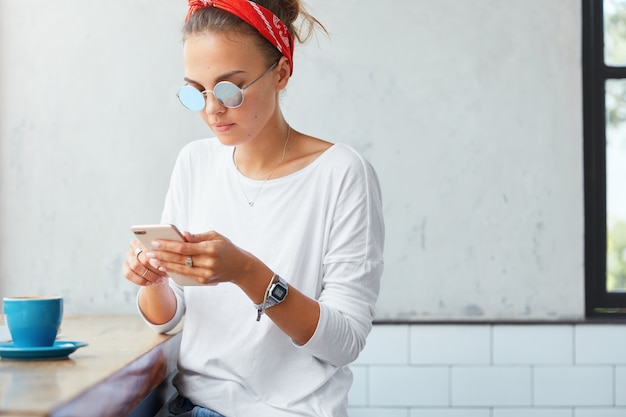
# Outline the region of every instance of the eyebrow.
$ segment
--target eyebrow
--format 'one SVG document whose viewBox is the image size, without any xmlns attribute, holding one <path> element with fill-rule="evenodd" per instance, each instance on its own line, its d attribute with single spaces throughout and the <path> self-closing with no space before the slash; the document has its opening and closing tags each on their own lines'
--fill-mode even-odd
<svg viewBox="0 0 626 417">
<path fill-rule="evenodd" d="M 224 80 L 233 76 L 234 75 L 241 73 L 245 73 L 245 71 L 241 70 L 235 70 L 228 72 L 217 77 L 215 78 L 218 80 Z M 203 88 L 204 89 L 206 89 L 202 84 L 198 82 L 187 77 L 184 77 L 184 81 L 188 83 L 192 83 L 197 85 Z"/>
</svg>

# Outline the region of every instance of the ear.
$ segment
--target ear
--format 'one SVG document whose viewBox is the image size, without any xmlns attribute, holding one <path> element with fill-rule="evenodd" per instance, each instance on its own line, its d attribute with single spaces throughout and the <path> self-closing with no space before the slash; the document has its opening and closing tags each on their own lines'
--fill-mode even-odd
<svg viewBox="0 0 626 417">
<path fill-rule="evenodd" d="M 291 75 L 291 71 L 289 61 L 286 57 L 283 56 L 277 65 L 277 68 L 279 76 L 276 86 L 276 90 L 279 91 L 286 87 L 289 81 Z"/>
</svg>

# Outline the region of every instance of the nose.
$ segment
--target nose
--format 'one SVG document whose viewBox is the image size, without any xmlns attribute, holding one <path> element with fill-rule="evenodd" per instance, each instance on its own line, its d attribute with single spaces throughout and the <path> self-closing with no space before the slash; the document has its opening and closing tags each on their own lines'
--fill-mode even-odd
<svg viewBox="0 0 626 417">
<path fill-rule="evenodd" d="M 204 91 L 205 102 L 205 106 L 204 110 L 207 115 L 211 115 L 223 112 L 225 108 L 215 97 L 213 93 L 209 91 Z"/>
</svg>

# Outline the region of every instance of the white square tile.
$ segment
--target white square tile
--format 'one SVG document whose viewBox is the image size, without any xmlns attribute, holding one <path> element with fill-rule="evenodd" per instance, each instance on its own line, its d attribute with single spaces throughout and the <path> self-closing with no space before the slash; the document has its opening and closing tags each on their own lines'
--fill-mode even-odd
<svg viewBox="0 0 626 417">
<path fill-rule="evenodd" d="M 444 367 L 408 367 L 372 366 L 369 370 L 369 392 L 370 406 L 396 406 L 400 407 L 421 406 L 449 406 L 449 369 Z"/>
<path fill-rule="evenodd" d="M 616 405 L 621 406 L 626 406 L 626 367 L 620 366 L 615 368 L 615 399 Z"/>
<path fill-rule="evenodd" d="M 622 325 L 603 325 L 585 324 L 585 325 L 575 325 L 575 345 L 576 351 L 575 364 L 626 364 L 626 326 Z"/>
<path fill-rule="evenodd" d="M 349 408 L 348 413 L 349 417 L 409 417 L 409 410 L 406 408 L 402 409 L 394 408 Z"/>
<path fill-rule="evenodd" d="M 543 406 L 603 406 L 612 405 L 614 400 L 613 370 L 609 367 L 535 367 L 534 372 L 534 400 L 536 405 Z"/>
<path fill-rule="evenodd" d="M 364 366 L 353 366 L 350 367 L 353 374 L 353 383 L 349 392 L 348 403 L 351 406 L 364 406 L 368 404 L 368 368 Z"/>
<path fill-rule="evenodd" d="M 452 372 L 452 405 L 457 406 L 531 406 L 531 367 L 453 367 Z"/>
<path fill-rule="evenodd" d="M 405 325 L 374 325 L 367 339 L 365 347 L 355 362 L 355 364 L 374 364 L 385 365 L 408 364 L 409 334 L 409 326 Z"/>
<path fill-rule="evenodd" d="M 491 325 L 419 325 L 410 327 L 410 358 L 411 364 L 435 364 L 456 365 L 489 364 L 491 360 Z"/>
<path fill-rule="evenodd" d="M 626 408 L 583 408 L 581 409 L 576 409 L 574 413 L 574 417 L 622 417 L 626 416 Z"/>
<path fill-rule="evenodd" d="M 480 409 L 472 409 L 462 408 L 448 409 L 418 408 L 411 409 L 410 417 L 491 417 L 490 411 L 488 408 Z M 384 416 L 382 415 L 378 417 Z"/>
<path fill-rule="evenodd" d="M 573 408 L 567 408 L 543 409 L 537 408 L 504 408 L 500 409 L 494 409 L 492 417 L 573 417 Z"/>
<path fill-rule="evenodd" d="M 573 363 L 574 337 L 573 325 L 496 325 L 493 329 L 493 362 L 497 365 L 538 364 L 555 365 Z"/>
</svg>

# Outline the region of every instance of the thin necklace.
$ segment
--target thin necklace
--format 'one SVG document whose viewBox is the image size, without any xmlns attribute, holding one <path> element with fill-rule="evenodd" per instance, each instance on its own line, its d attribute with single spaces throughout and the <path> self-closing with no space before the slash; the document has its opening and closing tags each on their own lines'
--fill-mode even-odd
<svg viewBox="0 0 626 417">
<path fill-rule="evenodd" d="M 291 129 L 289 124 L 288 126 L 288 132 L 283 149 L 282 157 L 280 160 L 273 168 L 259 187 L 253 200 L 249 199 L 242 183 L 239 174 L 237 177 L 241 190 L 244 196 L 250 207 L 253 207 L 259 196 L 261 191 L 266 183 L 271 177 L 274 172 L 280 164 L 285 160 L 286 154 L 287 145 L 289 141 Z M 236 156 L 236 146 L 233 152 L 233 159 L 235 167 L 239 172 Z"/>
</svg>

